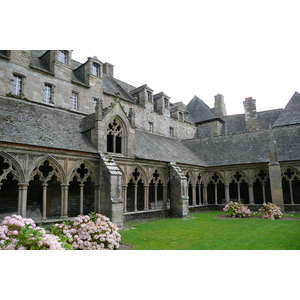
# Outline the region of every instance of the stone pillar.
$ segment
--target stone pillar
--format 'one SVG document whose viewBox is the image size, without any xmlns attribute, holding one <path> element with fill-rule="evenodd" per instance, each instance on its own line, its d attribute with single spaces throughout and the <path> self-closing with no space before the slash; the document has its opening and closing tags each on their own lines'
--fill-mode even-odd
<svg viewBox="0 0 300 300">
<path fill-rule="evenodd" d="M 192 198 L 193 202 L 192 205 L 195 206 L 196 206 L 196 186 L 194 183 L 192 186 L 192 190 L 193 200 Z"/>
<path fill-rule="evenodd" d="M 124 213 L 128 212 L 127 211 L 127 185 L 122 185 L 122 194 L 124 202 Z"/>
<path fill-rule="evenodd" d="M 199 200 L 199 205 L 202 205 L 202 201 L 201 190 L 201 183 L 199 183 L 198 186 Z"/>
<path fill-rule="evenodd" d="M 250 205 L 254 205 L 255 204 L 254 201 L 254 195 L 253 184 L 248 184 L 249 199 L 249 203 Z"/>
<path fill-rule="evenodd" d="M 42 211 L 42 220 L 46 220 L 47 219 L 46 215 L 47 201 L 47 188 L 48 184 L 47 183 L 43 183 L 42 186 L 43 192 L 43 196 Z"/>
<path fill-rule="evenodd" d="M 61 217 L 62 219 L 66 219 L 68 216 L 68 188 L 69 184 L 61 184 Z"/>
<path fill-rule="evenodd" d="M 282 182 L 280 164 L 275 162 L 271 163 L 269 163 L 269 169 L 270 185 L 271 189 L 272 203 L 280 207 L 281 212 L 284 212 L 284 204 L 282 188 Z"/>
<path fill-rule="evenodd" d="M 134 210 L 136 213 L 137 209 L 137 197 L 138 185 L 136 182 L 134 185 Z"/>
<path fill-rule="evenodd" d="M 229 188 L 229 184 L 225 184 L 225 202 L 226 204 L 230 202 L 230 195 Z"/>
<path fill-rule="evenodd" d="M 144 185 L 144 210 L 149 210 L 149 187 L 148 185 Z"/>
<path fill-rule="evenodd" d="M 22 197 L 18 200 L 21 202 L 20 209 L 20 215 L 24 218 L 26 218 L 27 200 L 27 193 L 29 184 L 27 183 L 20 183 L 18 184 L 19 188 L 19 197 Z"/>
<path fill-rule="evenodd" d="M 83 198 L 84 184 L 82 183 L 79 184 L 80 190 L 80 214 L 83 214 Z"/>
<path fill-rule="evenodd" d="M 215 184 L 215 205 L 219 204 L 218 203 L 217 201 L 218 199 L 218 193 L 217 188 L 217 184 Z"/>
<path fill-rule="evenodd" d="M 203 184 L 203 205 L 208 205 L 208 201 L 207 188 L 207 184 Z"/>
<path fill-rule="evenodd" d="M 154 185 L 154 195 L 155 193 L 154 198 L 154 206 L 156 210 L 157 208 L 157 191 L 158 185 L 156 182 Z"/>
</svg>

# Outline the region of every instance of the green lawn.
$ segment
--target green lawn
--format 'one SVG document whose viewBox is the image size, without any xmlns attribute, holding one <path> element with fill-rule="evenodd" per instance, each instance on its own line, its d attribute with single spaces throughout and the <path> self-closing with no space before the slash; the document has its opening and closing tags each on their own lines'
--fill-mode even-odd
<svg viewBox="0 0 300 300">
<path fill-rule="evenodd" d="M 188 219 L 171 218 L 167 219 L 161 219 L 139 222 L 132 222 L 125 224 L 125 227 L 120 232 L 122 239 L 121 243 L 132 245 L 134 250 L 299 250 L 300 248 L 300 215 L 295 215 L 299 220 L 271 220 L 256 218 L 234 219 L 229 218 L 225 220 L 216 219 L 215 216 L 224 215 L 224 212 L 210 212 L 206 213 L 191 213 Z"/>
</svg>

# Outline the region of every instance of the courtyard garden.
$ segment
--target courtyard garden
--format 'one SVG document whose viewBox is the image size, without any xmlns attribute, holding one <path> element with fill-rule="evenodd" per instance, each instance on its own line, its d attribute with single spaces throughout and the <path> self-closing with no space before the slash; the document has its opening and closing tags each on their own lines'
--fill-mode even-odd
<svg viewBox="0 0 300 300">
<path fill-rule="evenodd" d="M 120 232 L 122 239 L 122 244 L 128 244 L 134 250 L 300 250 L 300 214 L 288 215 L 284 215 L 279 219 L 263 219 L 259 214 L 245 218 L 232 218 L 227 212 L 203 212 L 199 213 L 191 213 L 188 218 L 184 219 L 175 218 L 165 219 L 154 219 L 146 221 L 136 221 L 125 224 L 125 226 Z"/>
</svg>

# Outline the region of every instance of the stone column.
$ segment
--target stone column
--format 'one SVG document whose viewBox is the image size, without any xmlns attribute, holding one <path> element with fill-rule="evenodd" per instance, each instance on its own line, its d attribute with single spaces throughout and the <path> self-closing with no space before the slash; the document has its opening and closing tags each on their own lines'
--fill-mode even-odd
<svg viewBox="0 0 300 300">
<path fill-rule="evenodd" d="M 219 203 L 217 202 L 218 198 L 217 185 L 216 183 L 215 185 L 215 205 L 216 205 Z"/>
<path fill-rule="evenodd" d="M 248 184 L 249 199 L 249 203 L 250 205 L 254 205 L 255 204 L 254 201 L 254 195 L 253 184 Z"/>
<path fill-rule="evenodd" d="M 128 212 L 127 211 L 127 185 L 122 185 L 122 194 L 124 202 L 124 213 Z"/>
<path fill-rule="evenodd" d="M 43 192 L 43 196 L 42 211 L 42 220 L 46 220 L 47 219 L 46 215 L 47 201 L 47 188 L 48 184 L 47 183 L 43 183 L 42 186 Z"/>
<path fill-rule="evenodd" d="M 199 183 L 198 186 L 199 200 L 199 205 L 202 205 L 202 201 L 201 190 L 201 183 Z"/>
<path fill-rule="evenodd" d="M 271 162 L 273 163 L 269 163 L 269 169 L 270 185 L 271 189 L 272 203 L 280 207 L 281 212 L 284 212 L 284 204 L 282 188 L 282 182 L 280 164 L 275 162 Z"/>
<path fill-rule="evenodd" d="M 207 184 L 203 184 L 203 205 L 208 205 L 208 201 L 207 190 Z"/>
<path fill-rule="evenodd" d="M 157 189 L 158 185 L 156 182 L 154 185 L 154 206 L 156 210 L 157 208 Z"/>
<path fill-rule="evenodd" d="M 83 214 L 83 198 L 84 184 L 82 183 L 79 184 L 80 190 L 80 214 Z"/>
<path fill-rule="evenodd" d="M 144 210 L 149 210 L 149 185 L 144 185 Z"/>
<path fill-rule="evenodd" d="M 26 218 L 27 199 L 27 193 L 29 184 L 27 183 L 20 183 L 18 184 L 19 188 L 19 196 L 22 197 L 18 200 L 21 202 L 20 209 L 20 213 L 23 218 Z"/>
<path fill-rule="evenodd" d="M 196 185 L 194 184 L 192 184 L 192 197 L 193 197 L 192 201 L 192 205 L 195 206 L 196 206 Z"/>
<path fill-rule="evenodd" d="M 61 184 L 61 217 L 62 219 L 66 219 L 68 216 L 68 188 L 69 184 Z"/>
<path fill-rule="evenodd" d="M 137 209 L 137 195 L 138 185 L 136 182 L 134 185 L 134 210 L 136 213 Z"/>
<path fill-rule="evenodd" d="M 225 202 L 226 204 L 230 202 L 230 195 L 229 188 L 229 184 L 225 184 Z"/>
</svg>

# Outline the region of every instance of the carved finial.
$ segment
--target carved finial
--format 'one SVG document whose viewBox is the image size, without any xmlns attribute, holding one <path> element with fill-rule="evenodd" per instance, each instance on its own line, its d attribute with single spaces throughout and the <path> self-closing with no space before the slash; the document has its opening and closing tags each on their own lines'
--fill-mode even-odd
<svg viewBox="0 0 300 300">
<path fill-rule="evenodd" d="M 116 103 L 119 103 L 120 102 L 119 95 L 120 97 L 120 92 L 116 92 L 116 94 L 115 92 L 116 98 L 114 99 Z"/>
</svg>

